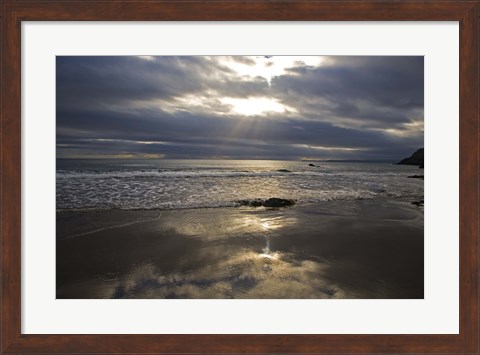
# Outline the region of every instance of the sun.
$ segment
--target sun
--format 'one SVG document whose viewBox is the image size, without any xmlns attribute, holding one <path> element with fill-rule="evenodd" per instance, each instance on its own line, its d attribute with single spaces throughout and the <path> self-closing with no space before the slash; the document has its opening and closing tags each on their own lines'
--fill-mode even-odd
<svg viewBox="0 0 480 355">
<path fill-rule="evenodd" d="M 294 111 L 294 109 L 286 106 L 274 99 L 268 98 L 251 98 L 247 99 L 229 98 L 224 98 L 220 100 L 225 104 L 231 106 L 231 111 L 234 113 L 246 116 L 252 116 L 263 115 L 267 113 L 284 113 L 288 111 Z"/>
</svg>

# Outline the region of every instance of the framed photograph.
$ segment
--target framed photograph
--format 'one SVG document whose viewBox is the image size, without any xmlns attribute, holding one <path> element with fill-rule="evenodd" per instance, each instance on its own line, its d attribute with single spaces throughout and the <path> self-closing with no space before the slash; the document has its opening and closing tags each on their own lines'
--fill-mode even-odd
<svg viewBox="0 0 480 355">
<path fill-rule="evenodd" d="M 420 353 L 479 354 L 479 317 L 479 1 L 375 1 L 355 2 L 333 1 L 172 2 L 156 1 L 3 1 L 1 7 L 1 240 L 2 246 L 1 353 Z"/>
</svg>

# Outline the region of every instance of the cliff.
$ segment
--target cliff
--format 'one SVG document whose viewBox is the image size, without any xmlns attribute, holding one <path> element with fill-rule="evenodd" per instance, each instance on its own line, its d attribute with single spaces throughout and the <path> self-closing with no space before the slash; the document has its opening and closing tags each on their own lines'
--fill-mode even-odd
<svg viewBox="0 0 480 355">
<path fill-rule="evenodd" d="M 424 148 L 420 148 L 422 149 L 419 149 L 409 157 L 404 159 L 397 163 L 397 164 L 402 165 L 415 165 L 422 166 L 423 168 L 424 162 Z"/>
</svg>

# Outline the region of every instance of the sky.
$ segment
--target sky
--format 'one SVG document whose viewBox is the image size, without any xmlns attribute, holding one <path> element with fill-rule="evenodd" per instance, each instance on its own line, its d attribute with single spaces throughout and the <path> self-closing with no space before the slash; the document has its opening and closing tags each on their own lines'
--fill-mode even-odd
<svg viewBox="0 0 480 355">
<path fill-rule="evenodd" d="M 195 159 L 376 160 L 396 161 L 411 155 L 417 149 L 423 147 L 424 123 L 424 57 L 398 56 L 298 56 L 101 56 L 58 56 L 56 60 L 56 96 L 57 158 L 140 158 Z"/>
</svg>

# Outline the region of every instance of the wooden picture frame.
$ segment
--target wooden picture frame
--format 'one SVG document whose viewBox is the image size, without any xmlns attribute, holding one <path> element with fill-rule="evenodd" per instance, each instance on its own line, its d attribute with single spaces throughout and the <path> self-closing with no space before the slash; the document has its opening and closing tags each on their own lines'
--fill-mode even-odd
<svg viewBox="0 0 480 355">
<path fill-rule="evenodd" d="M 263 0 L 241 1 L 189 1 L 113 0 L 109 1 L 55 0 L 4 0 L 1 4 L 1 249 L 2 284 L 1 301 L 1 354 L 28 353 L 266 353 L 454 353 L 462 354 L 479 353 L 479 102 L 479 1 L 374 1 L 277 1 Z M 218 334 L 204 335 L 30 335 L 21 333 L 21 27 L 22 21 L 174 21 L 180 21 L 442 21 L 459 21 L 460 35 L 460 281 L 460 333 L 456 335 L 223 335 Z"/>
</svg>

